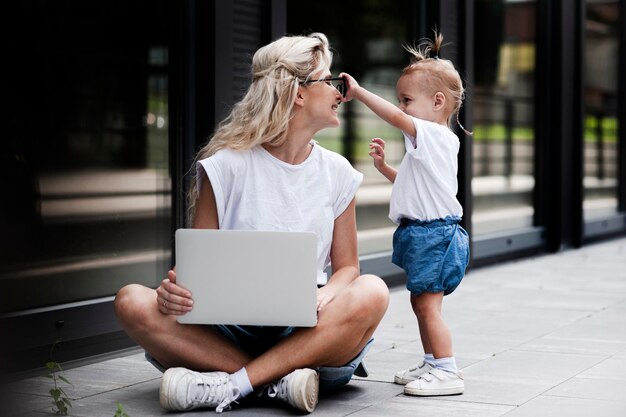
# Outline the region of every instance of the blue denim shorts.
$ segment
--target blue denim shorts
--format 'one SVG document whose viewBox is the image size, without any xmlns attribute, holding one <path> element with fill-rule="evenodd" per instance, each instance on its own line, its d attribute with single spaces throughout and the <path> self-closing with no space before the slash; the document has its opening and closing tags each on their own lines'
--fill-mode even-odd
<svg viewBox="0 0 626 417">
<path fill-rule="evenodd" d="M 392 262 L 405 270 L 407 277 L 406 287 L 412 294 L 417 295 L 425 292 L 436 293 L 443 292 L 446 296 L 455 290 L 463 278 L 470 258 L 468 233 L 459 225 L 460 217 L 446 217 L 445 219 L 426 221 L 403 219 L 393 236 L 393 249 Z"/>
<path fill-rule="evenodd" d="M 252 326 L 220 325 L 216 325 L 215 327 L 218 332 L 227 338 L 251 356 L 255 357 L 259 356 L 284 338 L 291 334 L 295 329 L 294 327 Z M 329 367 L 323 366 L 316 369 L 318 371 L 320 380 L 320 392 L 325 392 L 339 387 L 348 383 L 372 345 L 373 339 L 370 339 L 358 355 L 346 364 L 338 367 Z M 145 357 L 149 362 L 162 372 L 166 369 L 154 358 L 146 352 Z"/>
</svg>

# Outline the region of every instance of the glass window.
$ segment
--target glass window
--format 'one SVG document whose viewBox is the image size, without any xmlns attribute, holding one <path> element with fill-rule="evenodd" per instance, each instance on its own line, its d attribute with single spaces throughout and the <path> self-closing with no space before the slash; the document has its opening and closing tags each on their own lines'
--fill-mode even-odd
<svg viewBox="0 0 626 417">
<path fill-rule="evenodd" d="M 533 203 L 535 135 L 534 124 L 535 40 L 536 5 L 534 1 L 490 0 L 478 0 L 475 4 L 475 83 L 471 98 L 474 110 L 473 165 L 472 189 L 474 202 L 472 220 L 473 235 L 477 235 L 532 226 L 534 213 Z"/>
<path fill-rule="evenodd" d="M 411 42 L 411 25 L 412 3 L 407 0 L 391 2 L 380 0 L 360 2 L 357 8 L 353 2 L 323 0 L 313 4 L 288 1 L 287 32 L 293 34 L 304 34 L 316 31 L 326 33 L 334 50 L 333 75 L 345 70 L 352 75 L 363 85 L 391 102 L 396 104 L 395 86 L 401 70 L 410 61 L 402 46 L 405 42 Z M 341 153 L 350 160 L 355 168 L 364 173 L 364 182 L 357 194 L 357 219 L 360 254 L 391 250 L 391 236 L 396 227 L 388 218 L 389 202 L 392 185 L 375 169 L 369 156 L 369 143 L 373 137 L 385 138 L 387 162 L 398 167 L 404 154 L 404 149 L 401 132 L 385 123 L 360 102 L 352 101 L 340 105 L 341 129 L 329 129 L 319 132 L 316 138 L 324 147 Z"/>
<path fill-rule="evenodd" d="M 111 4 L 104 2 L 12 2 L 5 14 L 12 19 L 13 32 L 4 36 L 5 75 L 2 81 L 3 100 L 11 105 L 11 116 L 4 127 L 0 147 L 2 157 L 0 190 L 5 197 L 0 218 L 3 241 L 0 256 L 0 281 L 5 289 L 0 304 L 0 313 L 113 295 L 124 283 L 135 282 L 155 286 L 165 274 L 169 263 L 170 207 L 170 181 L 168 146 L 168 19 L 165 1 L 134 1 Z"/>
<path fill-rule="evenodd" d="M 620 5 L 618 0 L 586 0 L 584 49 L 584 177 L 584 215 L 586 220 L 616 214 L 618 209 L 617 192 L 617 183 L 618 139 L 617 96 L 619 16 Z"/>
</svg>

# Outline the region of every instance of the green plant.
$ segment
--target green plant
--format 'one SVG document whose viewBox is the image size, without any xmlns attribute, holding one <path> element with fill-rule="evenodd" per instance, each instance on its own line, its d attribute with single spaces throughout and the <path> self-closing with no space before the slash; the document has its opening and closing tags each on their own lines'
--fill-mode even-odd
<svg viewBox="0 0 626 417">
<path fill-rule="evenodd" d="M 56 415 L 67 415 L 68 411 L 72 406 L 68 396 L 60 385 L 60 381 L 70 386 L 72 385 L 64 376 L 60 374 L 63 371 L 59 363 L 52 361 L 45 363 L 48 370 L 46 377 L 53 379 L 54 387 L 50 389 L 49 393 L 52 398 L 54 406 L 53 410 Z"/>
<path fill-rule="evenodd" d="M 116 402 L 117 404 L 117 409 L 113 417 L 129 417 L 129 415 L 125 412 L 122 404 L 118 402 Z"/>
</svg>

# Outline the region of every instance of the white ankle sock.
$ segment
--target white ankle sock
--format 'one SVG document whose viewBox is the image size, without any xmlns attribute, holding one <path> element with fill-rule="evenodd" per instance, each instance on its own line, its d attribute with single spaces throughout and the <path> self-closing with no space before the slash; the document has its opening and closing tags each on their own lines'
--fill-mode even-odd
<svg viewBox="0 0 626 417">
<path fill-rule="evenodd" d="M 230 374 L 230 378 L 232 382 L 235 386 L 239 388 L 240 392 L 240 398 L 242 398 L 253 392 L 253 388 L 251 384 L 245 367 L 232 374 Z"/>
<path fill-rule="evenodd" d="M 432 353 L 425 353 L 424 357 L 424 361 L 432 366 L 435 366 L 435 359 Z"/>
<path fill-rule="evenodd" d="M 447 358 L 442 358 L 434 359 L 434 366 L 439 369 L 450 372 L 455 373 L 459 372 L 458 371 L 455 358 L 453 357 L 449 357 Z"/>
</svg>

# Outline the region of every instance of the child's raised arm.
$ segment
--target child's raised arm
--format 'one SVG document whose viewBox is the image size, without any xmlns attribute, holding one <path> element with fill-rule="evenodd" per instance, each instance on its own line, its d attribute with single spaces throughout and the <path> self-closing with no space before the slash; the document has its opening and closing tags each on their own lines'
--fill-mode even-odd
<svg viewBox="0 0 626 417">
<path fill-rule="evenodd" d="M 347 92 L 344 101 L 349 101 L 352 99 L 356 99 L 362 102 L 381 118 L 391 125 L 401 130 L 412 137 L 416 137 L 416 130 L 411 117 L 400 110 L 399 108 L 361 86 L 358 83 L 353 77 L 346 73 L 341 73 L 339 76 L 345 79 L 347 86 Z"/>
</svg>

